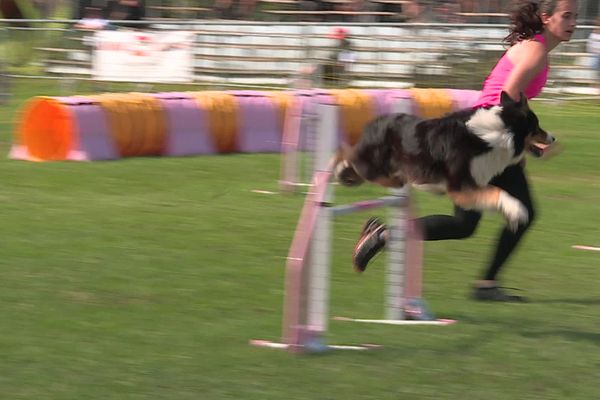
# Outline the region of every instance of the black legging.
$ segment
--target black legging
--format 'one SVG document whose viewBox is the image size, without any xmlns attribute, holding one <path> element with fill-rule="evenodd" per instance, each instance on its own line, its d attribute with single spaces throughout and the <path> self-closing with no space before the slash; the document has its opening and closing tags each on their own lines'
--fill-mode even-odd
<svg viewBox="0 0 600 400">
<path fill-rule="evenodd" d="M 500 175 L 492 179 L 491 184 L 504 190 L 524 204 L 528 211 L 529 217 L 528 224 L 520 225 L 516 233 L 504 226 L 501 234 L 494 255 L 489 264 L 483 278 L 487 280 L 494 280 L 505 262 L 517 245 L 523 235 L 535 218 L 535 213 L 527 179 L 521 165 L 515 165 L 509 167 Z M 422 229 L 424 240 L 462 239 L 471 236 L 475 231 L 481 217 L 481 212 L 463 209 L 455 205 L 455 216 L 443 215 L 434 215 L 423 217 L 417 220 Z"/>
</svg>

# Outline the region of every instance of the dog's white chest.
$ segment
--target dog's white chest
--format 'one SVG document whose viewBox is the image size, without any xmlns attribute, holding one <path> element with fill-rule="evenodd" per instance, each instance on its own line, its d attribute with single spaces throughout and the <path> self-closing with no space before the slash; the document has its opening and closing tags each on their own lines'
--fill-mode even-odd
<svg viewBox="0 0 600 400">
<path fill-rule="evenodd" d="M 471 174 L 478 186 L 486 186 L 493 177 L 499 174 L 510 165 L 515 163 L 518 159 L 513 156 L 514 152 L 513 148 L 511 145 L 509 148 L 501 147 L 494 148 L 489 152 L 476 157 L 471 161 L 470 170 Z"/>
<path fill-rule="evenodd" d="M 473 158 L 470 164 L 470 172 L 475 181 L 478 186 L 486 186 L 493 177 L 499 174 L 508 166 L 518 161 L 521 157 L 514 157 L 514 137 L 512 133 L 507 130 L 500 116 L 501 107 L 496 106 L 488 110 L 482 109 L 478 110 L 466 124 L 472 132 L 486 142 L 491 147 L 489 151 Z"/>
</svg>

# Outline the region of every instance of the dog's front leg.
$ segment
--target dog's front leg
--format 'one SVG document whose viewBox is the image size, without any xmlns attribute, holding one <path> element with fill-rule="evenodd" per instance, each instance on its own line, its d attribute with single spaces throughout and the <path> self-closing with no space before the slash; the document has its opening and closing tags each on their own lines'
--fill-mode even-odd
<svg viewBox="0 0 600 400">
<path fill-rule="evenodd" d="M 521 224 L 526 224 L 528 220 L 528 213 L 526 207 L 517 199 L 498 187 L 489 185 L 484 188 L 475 190 L 457 191 L 449 191 L 448 195 L 455 204 L 465 209 L 474 209 L 482 211 L 489 210 L 497 211 L 503 214 L 508 224 L 509 229 L 516 231 Z"/>
</svg>

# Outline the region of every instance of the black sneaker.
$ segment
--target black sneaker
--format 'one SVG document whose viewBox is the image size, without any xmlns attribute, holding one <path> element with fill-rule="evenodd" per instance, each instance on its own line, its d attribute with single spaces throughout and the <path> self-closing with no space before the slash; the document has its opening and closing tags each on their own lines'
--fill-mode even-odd
<svg viewBox="0 0 600 400">
<path fill-rule="evenodd" d="M 528 302 L 528 299 L 526 297 L 512 294 L 508 294 L 502 287 L 494 286 L 496 287 L 476 287 L 473 291 L 472 296 L 474 300 L 483 301 L 510 302 Z"/>
<path fill-rule="evenodd" d="M 384 247 L 386 243 L 383 233 L 387 227 L 376 217 L 371 217 L 365 223 L 361 232 L 361 236 L 355 246 L 353 253 L 353 263 L 355 271 L 364 273 L 370 260 Z"/>
</svg>

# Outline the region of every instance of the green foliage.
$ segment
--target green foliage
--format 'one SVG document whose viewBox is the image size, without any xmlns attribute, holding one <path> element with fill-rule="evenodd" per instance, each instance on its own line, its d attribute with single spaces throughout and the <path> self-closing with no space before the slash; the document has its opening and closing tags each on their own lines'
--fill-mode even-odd
<svg viewBox="0 0 600 400">
<path fill-rule="evenodd" d="M 223 155 L 185 158 L 144 158 L 92 163 L 59 162 L 39 164 L 1 159 L 0 264 L 2 275 L 0 294 L 0 397 L 8 399 L 194 399 L 295 399 L 487 399 L 595 399 L 600 378 L 599 254 L 570 249 L 573 244 L 599 245 L 600 199 L 597 159 L 600 150 L 598 104 L 533 104 L 543 124 L 566 144 L 566 152 L 549 162 L 530 160 L 528 166 L 540 217 L 503 274 L 506 285 L 524 288 L 532 304 L 480 304 L 468 299 L 470 284 L 478 275 L 501 223 L 499 217 L 486 215 L 476 236 L 470 240 L 427 243 L 424 291 L 430 306 L 439 316 L 459 319 L 458 324 L 448 327 L 399 327 L 360 325 L 332 320 L 329 335 L 330 343 L 378 343 L 386 347 L 370 353 L 334 353 L 324 356 L 295 356 L 279 351 L 249 347 L 249 338 L 279 339 L 285 259 L 304 197 L 252 193 L 253 189 L 277 191 L 279 155 Z M 364 275 L 358 277 L 350 267 L 350 253 L 365 215 L 356 215 L 336 221 L 331 293 L 331 315 L 382 317 L 384 256 L 379 257 Z M 35 94 L 55 94 L 55 87 L 28 82 L 16 88 L 17 97 L 3 109 L 1 151 L 8 152 L 12 121 L 23 100 Z M 450 203 L 446 199 L 418 193 L 419 213 L 450 212 Z M 366 185 L 357 189 L 338 188 L 336 195 L 340 202 L 374 197 L 384 191 Z"/>
</svg>

